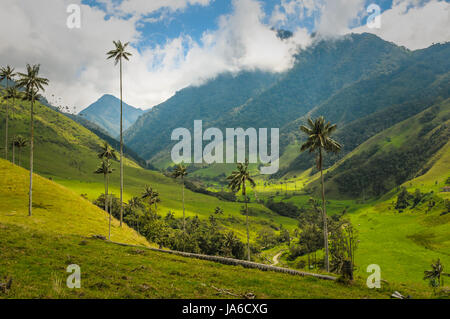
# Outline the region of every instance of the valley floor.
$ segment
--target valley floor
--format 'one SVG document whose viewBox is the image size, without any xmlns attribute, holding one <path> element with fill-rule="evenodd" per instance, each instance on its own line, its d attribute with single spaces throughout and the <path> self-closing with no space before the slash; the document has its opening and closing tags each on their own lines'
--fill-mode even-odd
<svg viewBox="0 0 450 319">
<path fill-rule="evenodd" d="M 119 246 L 90 237 L 66 235 L 48 235 L 43 232 L 29 230 L 15 225 L 0 223 L 2 238 L 0 242 L 0 281 L 5 281 L 12 277 L 12 288 L 5 293 L 0 293 L 0 298 L 171 298 L 175 299 L 184 298 L 190 299 L 209 298 L 242 298 L 251 293 L 258 299 L 267 298 L 307 298 L 389 298 L 395 288 L 405 295 L 409 294 L 417 298 L 431 297 L 422 291 L 415 291 L 405 287 L 393 287 L 377 290 L 369 289 L 359 281 L 351 286 L 310 277 L 302 277 L 230 266 L 133 248 Z M 81 272 L 81 289 L 68 289 L 65 281 L 69 275 L 66 271 L 66 267 L 72 264 L 80 265 Z"/>
</svg>

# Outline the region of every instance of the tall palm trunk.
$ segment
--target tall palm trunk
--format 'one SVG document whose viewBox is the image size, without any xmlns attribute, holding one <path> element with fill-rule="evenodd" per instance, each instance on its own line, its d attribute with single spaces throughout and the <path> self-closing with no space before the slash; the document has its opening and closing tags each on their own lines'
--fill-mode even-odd
<svg viewBox="0 0 450 319">
<path fill-rule="evenodd" d="M 250 238 L 249 231 L 249 225 L 248 208 L 248 204 L 246 192 L 246 182 L 244 178 L 243 189 L 243 193 L 245 201 L 246 217 L 246 222 L 247 240 L 247 249 L 248 261 L 251 261 L 250 252 L 250 246 L 249 242 Z"/>
<path fill-rule="evenodd" d="M 323 169 L 323 159 L 322 148 L 320 148 L 319 153 L 319 166 L 321 174 L 322 196 L 322 206 L 324 234 L 325 257 L 325 261 L 326 271 L 329 272 L 329 259 L 328 238 L 327 217 L 326 211 L 325 192 L 324 184 Z"/>
<path fill-rule="evenodd" d="M 123 105 L 122 98 L 123 100 L 122 91 L 122 58 L 120 58 L 120 102 L 121 100 L 120 109 L 120 227 L 122 227 L 123 217 Z"/>
<path fill-rule="evenodd" d="M 18 152 L 18 166 L 21 166 L 21 147 L 19 147 Z"/>
<path fill-rule="evenodd" d="M 183 213 L 183 229 L 184 233 L 186 232 L 186 228 L 185 215 L 185 207 L 184 190 L 184 177 L 182 177 L 182 197 Z"/>
<path fill-rule="evenodd" d="M 9 113 L 8 115 L 9 107 L 9 101 L 7 101 L 6 106 L 6 112 L 5 129 L 5 160 L 8 160 L 8 127 Z M 8 91 L 9 85 L 8 80 L 6 80 L 6 85 Z"/>
<path fill-rule="evenodd" d="M 111 213 L 112 215 L 112 210 L 110 206 L 109 208 L 109 195 L 108 191 L 109 185 L 109 178 L 108 174 L 105 174 L 105 209 L 108 214 L 109 212 L 109 225 L 108 236 L 108 240 L 111 240 L 111 224 L 112 218 Z"/>
<path fill-rule="evenodd" d="M 29 193 L 29 209 L 28 207 L 29 212 L 29 216 L 32 216 L 32 195 L 33 175 L 33 159 L 34 153 L 33 155 L 34 149 L 34 99 L 31 100 L 30 131 L 30 172 Z"/>
<path fill-rule="evenodd" d="M 104 174 L 104 178 L 105 194 L 105 210 L 108 214 L 109 213 L 108 206 L 108 179 L 107 174 Z M 110 240 L 110 225 L 109 223 L 108 239 Z"/>
<path fill-rule="evenodd" d="M 14 137 L 12 143 L 12 148 L 13 164 L 15 164 L 15 144 Z M 12 109 L 12 120 L 14 120 L 14 112 L 15 98 L 13 98 Z"/>
</svg>

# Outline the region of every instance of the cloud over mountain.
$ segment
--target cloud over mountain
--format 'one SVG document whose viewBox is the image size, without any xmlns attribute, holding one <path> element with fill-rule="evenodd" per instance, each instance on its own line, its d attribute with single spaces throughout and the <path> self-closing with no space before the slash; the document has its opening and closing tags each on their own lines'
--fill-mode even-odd
<svg viewBox="0 0 450 319">
<path fill-rule="evenodd" d="M 131 104 L 145 109 L 165 100 L 184 87 L 199 84 L 225 71 L 235 72 L 256 69 L 280 73 L 290 68 L 297 50 L 311 43 L 310 33 L 315 30 L 322 36 L 331 36 L 350 32 L 354 26 L 358 26 L 367 14 L 363 0 L 323 0 L 319 1 L 282 0 L 269 13 L 261 0 L 233 0 L 231 12 L 222 14 L 216 22 L 216 28 L 204 30 L 198 39 L 184 32 L 152 46 L 144 45 L 147 34 L 142 29 L 143 24 L 152 23 L 149 15 L 159 10 L 167 10 L 166 15 L 185 10 L 192 6 L 200 8 L 211 5 L 212 0 L 172 0 L 150 1 L 138 0 L 128 1 L 97 0 L 97 6 L 82 4 L 81 0 L 54 1 L 50 0 L 2 0 L 2 9 L 0 13 L 0 61 L 23 70 L 26 63 L 41 63 L 43 75 L 52 80 L 46 96 L 54 95 L 62 98 L 63 105 L 75 106 L 80 110 L 106 93 L 118 95 L 118 70 L 111 61 L 106 61 L 106 52 L 112 48 L 112 40 L 131 41 L 133 58 L 124 66 L 124 98 Z M 413 48 L 424 47 L 434 42 L 450 40 L 448 15 L 449 3 L 435 0 L 424 3 L 411 0 L 395 0 L 392 8 L 382 14 L 382 29 L 355 28 L 355 32 L 372 32 L 388 40 Z M 78 4 L 81 8 L 81 29 L 69 29 L 66 24 L 68 4 Z M 282 41 L 271 28 L 287 26 L 294 32 L 294 37 Z"/>
</svg>

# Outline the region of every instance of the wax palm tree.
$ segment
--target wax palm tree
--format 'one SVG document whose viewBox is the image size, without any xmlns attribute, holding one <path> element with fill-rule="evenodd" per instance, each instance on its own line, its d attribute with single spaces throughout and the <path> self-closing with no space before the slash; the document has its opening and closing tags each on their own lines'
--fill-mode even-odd
<svg viewBox="0 0 450 319">
<path fill-rule="evenodd" d="M 239 163 L 237 166 L 237 170 L 232 172 L 232 174 L 226 179 L 229 180 L 229 187 L 232 191 L 237 192 L 242 189 L 242 193 L 245 199 L 246 222 L 247 234 L 247 251 L 248 259 L 250 262 L 250 242 L 249 244 L 250 238 L 249 229 L 248 206 L 248 200 L 246 188 L 246 184 L 248 181 L 253 188 L 256 184 L 250 175 L 248 168 L 249 163 L 247 158 L 245 163 Z"/>
<path fill-rule="evenodd" d="M 18 90 L 16 86 L 12 86 L 14 87 L 8 87 L 6 90 L 4 98 L 7 100 L 12 100 L 12 106 L 14 107 L 15 102 L 15 100 L 21 98 L 20 92 Z M 8 106 L 7 104 L 6 129 L 6 140 L 8 140 Z M 15 164 L 15 149 L 14 136 L 12 141 L 13 159 L 13 164 Z M 13 109 L 13 116 L 14 114 L 14 108 Z M 6 152 L 7 154 L 7 149 Z"/>
<path fill-rule="evenodd" d="M 311 153 L 316 153 L 316 161 L 317 169 L 320 170 L 321 175 L 322 195 L 322 206 L 323 224 L 325 251 L 325 264 L 327 272 L 329 272 L 329 260 L 328 237 L 328 231 L 324 184 L 323 169 L 323 164 L 324 152 L 332 152 L 336 153 L 340 151 L 342 147 L 339 143 L 332 139 L 331 136 L 335 131 L 337 127 L 336 125 L 332 125 L 329 121 L 327 124 L 322 116 L 314 121 L 308 118 L 308 126 L 300 126 L 300 130 L 307 135 L 307 140 L 301 147 L 301 153 L 307 150 Z"/>
<path fill-rule="evenodd" d="M 122 228 L 123 216 L 123 107 L 122 84 L 122 59 L 129 61 L 129 57 L 133 55 L 125 50 L 129 44 L 129 42 L 124 44 L 120 41 L 113 41 L 115 48 L 107 53 L 107 59 L 115 58 L 115 65 L 120 64 L 120 200 L 121 204 L 120 209 L 120 225 Z"/>
<path fill-rule="evenodd" d="M 39 77 L 40 65 L 36 65 L 32 66 L 27 63 L 27 73 L 18 73 L 19 79 L 16 86 L 25 88 L 26 90 L 24 99 L 29 100 L 31 105 L 30 110 L 30 172 L 29 195 L 29 216 L 32 216 L 32 195 L 33 173 L 34 145 L 34 105 L 35 101 L 39 99 L 39 91 L 45 91 L 44 86 L 48 85 L 48 79 Z"/>
<path fill-rule="evenodd" d="M 161 201 L 159 196 L 160 196 L 159 192 L 156 190 L 154 190 L 153 193 L 151 201 L 155 206 L 155 212 L 157 212 L 157 207 L 158 203 L 162 202 Z"/>
<path fill-rule="evenodd" d="M 132 209 L 134 210 L 135 209 L 142 208 L 143 206 L 142 202 L 140 198 L 135 196 L 136 197 L 132 197 L 128 202 L 128 206 Z"/>
<path fill-rule="evenodd" d="M 18 86 L 13 86 L 6 89 L 6 93 L 4 97 L 5 99 L 12 100 L 12 105 L 14 105 L 16 100 L 18 100 L 21 98 L 21 94 L 17 87 Z M 13 118 L 14 116 L 14 109 L 12 109 L 13 113 Z"/>
<path fill-rule="evenodd" d="M 13 138 L 13 147 L 14 145 L 13 151 L 13 155 L 14 153 L 14 149 L 17 148 L 18 150 L 18 166 L 22 165 L 21 164 L 21 150 L 27 146 L 28 142 L 25 138 L 20 135 L 18 135 Z M 14 161 L 16 159 L 13 159 L 13 160 Z M 13 156 L 14 158 L 14 154 Z"/>
<path fill-rule="evenodd" d="M 144 206 L 140 198 L 138 197 L 132 197 L 128 202 L 126 205 L 126 209 L 127 215 L 123 217 L 126 221 L 127 219 L 129 224 L 133 223 L 134 224 L 134 228 L 139 232 L 140 231 L 139 226 L 139 220 L 140 216 L 138 210 L 144 208 Z"/>
<path fill-rule="evenodd" d="M 185 204 L 184 187 L 185 189 L 184 180 L 185 178 L 188 174 L 187 169 L 184 165 L 180 164 L 181 165 L 176 166 L 172 174 L 172 177 L 176 179 L 179 178 L 181 178 L 182 184 L 182 197 L 183 217 L 183 232 L 186 232 L 186 228 L 185 211 Z"/>
<path fill-rule="evenodd" d="M 143 192 L 141 198 L 148 201 L 150 210 L 152 205 L 155 205 L 155 211 L 157 208 L 157 202 L 160 202 L 159 195 L 159 193 L 148 185 L 145 185 L 144 191 Z"/>
<path fill-rule="evenodd" d="M 117 156 L 116 152 L 107 142 L 103 142 L 100 149 L 99 153 L 97 154 L 98 158 L 103 160 L 107 160 L 107 163 L 111 166 L 110 160 L 117 160 Z M 107 198 L 108 196 L 107 192 L 105 194 L 105 209 L 108 213 L 108 202 Z M 109 183 L 109 178 L 108 181 Z M 106 190 L 107 191 L 107 187 Z"/>
<path fill-rule="evenodd" d="M 9 100 L 8 99 L 9 82 L 13 80 L 16 75 L 14 72 L 14 68 L 9 67 L 11 66 L 5 66 L 7 67 L 2 67 L 0 70 L 0 81 L 6 80 L 6 94 L 5 99 Z M 6 109 L 5 130 L 5 159 L 8 160 L 8 146 L 9 142 L 8 137 L 8 133 L 9 107 L 8 103 L 6 103 Z"/>
<path fill-rule="evenodd" d="M 103 142 L 102 146 L 101 144 L 101 148 L 98 154 L 98 158 L 102 159 L 105 158 L 111 160 L 117 160 L 117 154 L 115 150 L 106 142 Z"/>
<path fill-rule="evenodd" d="M 107 158 L 103 158 L 102 161 L 96 171 L 94 171 L 94 174 L 103 174 L 104 178 L 105 192 L 105 210 L 108 214 L 108 208 L 109 196 L 108 191 L 109 185 L 109 174 L 113 173 L 113 169 L 112 169 L 110 160 Z M 108 238 L 110 241 L 111 237 L 111 227 L 112 211 L 113 210 L 109 209 L 109 233 Z"/>
<path fill-rule="evenodd" d="M 424 271 L 424 280 L 428 280 L 430 284 L 434 289 L 442 285 L 444 285 L 444 282 L 442 277 L 445 276 L 450 277 L 450 275 L 445 273 L 444 272 L 444 267 L 441 262 L 439 258 L 435 263 L 431 264 L 431 270 L 428 270 Z"/>
</svg>

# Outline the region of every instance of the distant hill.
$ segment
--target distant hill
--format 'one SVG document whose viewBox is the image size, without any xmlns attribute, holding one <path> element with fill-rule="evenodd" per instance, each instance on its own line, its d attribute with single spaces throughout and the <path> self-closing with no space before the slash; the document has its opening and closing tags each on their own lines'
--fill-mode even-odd
<svg viewBox="0 0 450 319">
<path fill-rule="evenodd" d="M 192 129 L 195 120 L 203 120 L 204 125 L 210 125 L 216 121 L 228 112 L 244 103 L 254 96 L 263 91 L 275 83 L 279 76 L 263 72 L 244 72 L 237 74 L 223 74 L 201 86 L 195 87 L 189 87 L 178 92 L 167 101 L 155 107 L 138 119 L 136 123 L 125 132 L 125 141 L 127 145 L 135 150 L 143 159 L 150 159 L 171 144 L 171 134 L 173 129 L 181 127 Z"/>
<path fill-rule="evenodd" d="M 78 115 L 67 113 L 63 113 L 63 114 L 81 125 L 89 130 L 96 135 L 101 139 L 109 143 L 114 149 L 119 150 L 120 148 L 120 141 L 117 139 L 110 136 L 108 132 L 104 129 L 98 125 L 90 121 L 84 117 Z M 132 159 L 141 166 L 145 168 L 156 170 L 157 169 L 149 164 L 143 159 L 135 152 L 125 145 L 124 146 L 124 154 Z"/>
<path fill-rule="evenodd" d="M 376 135 L 361 145 L 330 169 L 325 176 L 326 187 L 333 195 L 369 198 L 375 196 L 381 196 L 407 181 L 426 174 L 437 161 L 437 153 L 440 159 L 449 156 L 447 144 L 450 138 L 450 99 L 449 99 L 428 108 L 424 111 Z M 439 175 L 434 177 L 430 184 L 443 184 L 446 179 L 450 177 L 448 163 L 447 167 L 443 166 Z M 309 187 L 318 187 L 318 180 Z"/>
<path fill-rule="evenodd" d="M 427 108 L 450 97 L 450 43 L 441 45 L 436 45 L 423 50 L 416 51 L 409 54 L 399 68 L 390 74 L 382 74 L 358 82 L 341 90 L 306 114 L 292 122 L 283 129 L 285 135 L 284 140 L 288 137 L 292 140 L 300 140 L 304 138 L 299 132 L 298 127 L 305 122 L 307 117 L 311 116 L 313 118 L 322 115 L 328 120 L 339 125 L 335 137 L 343 146 L 342 151 L 336 156 L 327 156 L 325 162 L 328 168 L 357 147 L 375 135 L 423 111 Z M 307 169 L 314 165 L 314 158 L 307 153 L 297 154 L 297 157 L 280 175 L 288 171 L 299 171 Z"/>
<path fill-rule="evenodd" d="M 104 176 L 94 173 L 100 162 L 97 155 L 100 149 L 102 139 L 91 131 L 70 118 L 40 103 L 35 103 L 35 133 L 34 166 L 35 172 L 41 176 L 48 178 L 92 200 L 104 193 Z M 145 185 L 149 185 L 158 191 L 161 199 L 158 208 L 161 215 L 172 212 L 177 218 L 183 216 L 183 207 L 181 199 L 181 187 L 180 182 L 156 172 L 144 169 L 137 164 L 130 156 L 126 156 L 124 163 L 124 196 L 125 202 L 135 196 L 140 196 Z M 197 216 L 201 219 L 208 219 L 216 207 L 221 207 L 228 215 L 233 217 L 233 221 L 227 221 L 224 227 L 235 232 L 240 238 L 244 238 L 245 230 L 241 203 L 222 200 L 217 197 L 208 195 L 186 189 L 185 213 L 188 218 Z M 275 214 L 260 204 L 251 203 L 249 207 L 257 212 L 256 216 L 251 216 L 254 226 L 251 231 L 251 239 L 256 240 L 257 232 L 268 225 L 276 226 L 282 224 L 287 228 L 292 229 L 297 223 L 295 219 L 285 217 Z M 29 135 L 30 102 L 17 102 L 10 110 L 12 115 L 9 122 L 9 128 L 10 136 L 21 135 L 28 139 Z M 113 194 L 118 195 L 120 182 L 119 161 L 112 161 L 113 172 L 109 177 L 109 191 Z M 21 151 L 20 162 L 22 167 L 29 169 L 29 146 Z M 5 124 L 5 108 L 0 108 L 0 141 L 4 141 Z M 12 151 L 10 147 L 8 157 L 12 160 Z M 16 164 L 18 159 L 18 155 L 16 151 Z"/>
<path fill-rule="evenodd" d="M 86 118 L 90 121 L 95 123 L 107 131 L 112 137 L 116 137 L 120 135 L 120 100 L 112 95 L 103 95 L 101 98 L 79 113 L 79 115 Z M 135 123 L 139 116 L 145 112 L 142 109 L 136 108 L 125 103 L 123 103 L 123 129 L 125 130 Z"/>
<path fill-rule="evenodd" d="M 126 143 L 146 159 L 154 159 L 170 155 L 169 148 L 172 144 L 170 136 L 173 129 L 179 127 L 191 128 L 195 119 L 204 119 L 204 127 L 217 127 L 223 129 L 229 127 L 281 128 L 284 134 L 281 143 L 284 147 L 292 142 L 289 135 L 290 131 L 283 130 L 292 122 L 306 114 L 341 90 L 360 81 L 384 74 L 389 74 L 398 69 L 412 52 L 387 42 L 373 35 L 365 34 L 348 36 L 339 40 L 321 41 L 297 55 L 295 67 L 271 80 L 267 74 L 255 72 L 244 73 L 236 77 L 222 76 L 199 87 L 190 87 L 179 92 L 171 99 L 155 108 L 140 118 L 125 134 Z M 297 131 L 298 127 L 292 129 Z"/>
</svg>

